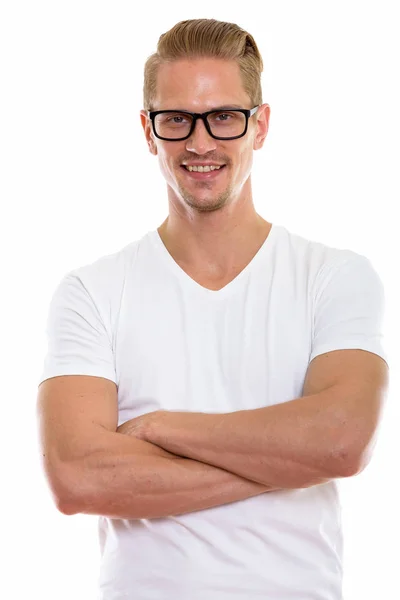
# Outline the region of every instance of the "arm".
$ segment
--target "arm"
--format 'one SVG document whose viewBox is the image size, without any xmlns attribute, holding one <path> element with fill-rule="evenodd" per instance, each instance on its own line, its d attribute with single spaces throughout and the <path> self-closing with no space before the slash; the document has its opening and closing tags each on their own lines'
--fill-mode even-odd
<svg viewBox="0 0 400 600">
<path fill-rule="evenodd" d="M 157 518 L 193 512 L 249 498 L 274 489 L 246 479 L 228 472 L 222 469 L 189 459 L 178 457 L 144 441 L 134 439 L 122 434 L 110 433 L 104 440 L 106 451 L 89 456 L 75 473 L 75 485 L 80 491 L 73 505 L 63 510 L 67 514 L 85 513 L 124 519 Z"/>
<path fill-rule="evenodd" d="M 174 455 L 145 441 L 134 439 L 116 432 L 118 419 L 117 387 L 112 381 L 100 377 L 68 375 L 50 378 L 40 385 L 37 404 L 43 465 L 52 494 L 59 511 L 69 515 L 83 513 L 130 519 L 160 517 L 205 509 L 254 496 L 273 489 L 248 480 L 219 468 Z"/>
<path fill-rule="evenodd" d="M 160 412 L 159 422 L 152 420 L 144 438 L 172 452 L 217 466 L 257 482 L 282 488 L 304 488 L 326 482 L 333 478 L 351 476 L 365 468 L 371 454 L 388 384 L 388 367 L 382 358 L 370 352 L 350 349 L 334 351 L 317 356 L 309 365 L 303 391 L 305 395 L 294 400 L 263 408 L 223 414 L 172 412 Z"/>
<path fill-rule="evenodd" d="M 145 436 L 146 440 L 171 452 L 216 466 L 256 482 L 284 489 L 305 488 L 324 483 L 336 477 L 343 477 L 338 468 L 334 453 L 341 435 L 335 421 L 330 421 L 331 429 L 325 431 L 325 436 L 321 436 L 316 417 L 318 398 L 299 398 L 298 400 L 258 409 L 219 414 L 161 411 L 159 418 L 150 420 Z"/>
</svg>

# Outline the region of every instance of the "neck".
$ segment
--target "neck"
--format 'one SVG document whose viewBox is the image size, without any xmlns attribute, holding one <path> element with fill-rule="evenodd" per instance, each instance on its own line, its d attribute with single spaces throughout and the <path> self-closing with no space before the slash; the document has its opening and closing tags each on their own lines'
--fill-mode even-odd
<svg viewBox="0 0 400 600">
<path fill-rule="evenodd" d="M 224 222 L 223 226 L 217 227 L 215 223 L 208 230 L 204 227 L 196 228 L 195 223 L 179 219 L 171 219 L 171 214 L 157 230 L 165 246 L 173 258 L 180 264 L 195 272 L 200 272 L 211 277 L 222 278 L 247 264 L 263 244 L 270 231 L 272 224 L 266 221 L 254 211 L 243 221 Z"/>
</svg>

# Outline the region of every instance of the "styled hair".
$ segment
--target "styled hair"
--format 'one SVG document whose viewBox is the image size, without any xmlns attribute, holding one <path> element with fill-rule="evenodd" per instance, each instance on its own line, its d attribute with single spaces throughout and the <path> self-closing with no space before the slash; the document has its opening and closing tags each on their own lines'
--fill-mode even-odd
<svg viewBox="0 0 400 600">
<path fill-rule="evenodd" d="M 160 36 L 157 47 L 157 51 L 148 58 L 145 64 L 144 73 L 143 101 L 145 110 L 152 110 L 156 94 L 156 89 L 158 68 L 161 64 L 181 59 L 216 58 L 227 60 L 234 60 L 238 63 L 244 88 L 253 106 L 262 104 L 261 75 L 263 68 L 263 61 L 255 41 L 251 35 L 236 24 L 209 19 L 194 19 L 179 22 L 168 31 Z"/>
</svg>

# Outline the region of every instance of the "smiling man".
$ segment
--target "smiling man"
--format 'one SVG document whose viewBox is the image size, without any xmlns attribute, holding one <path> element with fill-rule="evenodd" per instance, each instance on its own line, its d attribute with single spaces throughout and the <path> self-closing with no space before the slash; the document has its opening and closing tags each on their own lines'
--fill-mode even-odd
<svg viewBox="0 0 400 600">
<path fill-rule="evenodd" d="M 238 275 L 254 256 L 267 238 L 271 225 L 254 211 L 250 176 L 254 150 L 261 148 L 267 135 L 270 106 L 261 103 L 260 81 L 253 73 L 246 87 L 238 61 L 204 56 L 200 54 L 188 59 L 183 54 L 158 66 L 156 87 L 147 79 L 145 86 L 145 104 L 151 109 L 140 113 L 150 151 L 158 156 L 161 170 L 166 180 L 169 204 L 169 216 L 157 230 L 165 246 L 179 265 L 204 287 L 217 290 Z M 152 76 L 159 57 L 151 57 L 147 65 L 148 78 Z M 250 97 L 246 88 L 254 81 L 255 89 Z M 259 57 L 254 44 L 253 62 Z"/>
<path fill-rule="evenodd" d="M 156 53 L 146 61 L 143 108 L 140 116 L 149 150 L 157 159 L 166 182 L 169 210 L 163 224 L 117 252 L 65 274 L 51 300 L 47 328 L 49 347 L 40 381 L 38 408 L 43 464 L 58 509 L 65 514 L 98 514 L 101 553 L 100 600 L 184 600 L 256 600 L 342 600 L 342 519 L 336 479 L 357 475 L 366 467 L 372 455 L 388 383 L 387 357 L 382 344 L 383 286 L 369 259 L 357 253 L 306 239 L 262 218 L 254 209 L 251 181 L 253 151 L 261 149 L 267 137 L 270 111 L 261 94 L 262 59 L 252 36 L 235 24 L 203 19 L 180 22 L 160 38 Z"/>
</svg>

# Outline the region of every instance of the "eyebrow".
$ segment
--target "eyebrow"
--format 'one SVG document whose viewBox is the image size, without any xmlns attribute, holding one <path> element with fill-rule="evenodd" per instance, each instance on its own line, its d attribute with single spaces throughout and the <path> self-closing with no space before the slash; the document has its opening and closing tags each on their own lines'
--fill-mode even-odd
<svg viewBox="0 0 400 600">
<path fill-rule="evenodd" d="M 241 106 L 236 104 L 226 104 L 228 105 L 219 106 L 214 109 L 217 110 L 225 110 L 231 108 L 236 108 L 240 109 L 244 107 Z"/>
<path fill-rule="evenodd" d="M 204 112 L 214 111 L 225 110 L 233 109 L 235 108 L 240 109 L 244 108 L 240 105 L 236 104 L 227 104 L 220 106 L 214 107 Z M 175 109 L 165 109 L 168 110 L 172 110 L 184 112 L 196 112 L 194 111 L 190 111 L 186 109 L 182 109 L 179 108 Z"/>
</svg>

